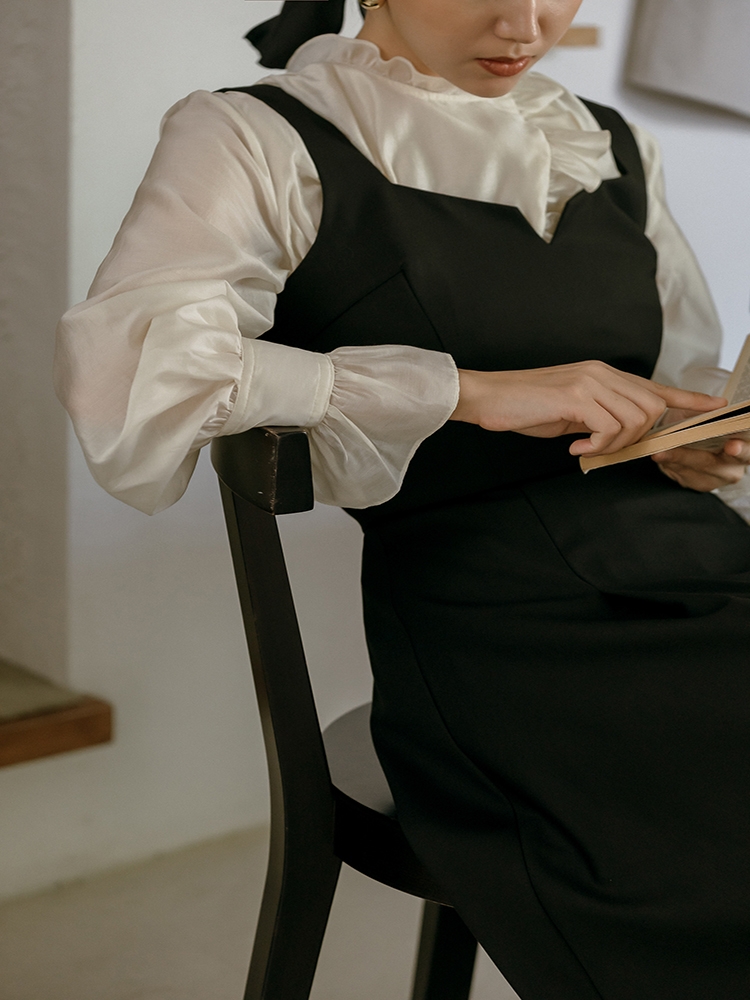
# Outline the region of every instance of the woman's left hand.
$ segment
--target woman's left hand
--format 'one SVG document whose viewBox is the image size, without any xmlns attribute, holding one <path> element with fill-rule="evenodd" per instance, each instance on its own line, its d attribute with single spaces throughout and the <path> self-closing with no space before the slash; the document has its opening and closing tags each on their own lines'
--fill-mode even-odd
<svg viewBox="0 0 750 1000">
<path fill-rule="evenodd" d="M 687 447 L 678 448 L 653 455 L 653 459 L 667 476 L 687 488 L 702 492 L 706 492 L 739 482 L 743 477 L 750 462 L 750 443 L 740 439 L 729 439 L 719 453 Z"/>
</svg>

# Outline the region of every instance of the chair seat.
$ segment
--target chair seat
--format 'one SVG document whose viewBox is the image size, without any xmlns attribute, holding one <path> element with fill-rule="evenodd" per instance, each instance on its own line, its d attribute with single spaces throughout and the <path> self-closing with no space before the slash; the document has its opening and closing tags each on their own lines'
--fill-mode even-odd
<svg viewBox="0 0 750 1000">
<path fill-rule="evenodd" d="M 432 901 L 450 905 L 443 892 L 412 851 L 397 820 L 392 796 L 372 743 L 370 731 L 370 706 L 369 702 L 346 713 L 329 725 L 322 735 L 334 790 L 335 814 L 334 850 L 341 860 L 365 875 L 399 890 Z"/>
<path fill-rule="evenodd" d="M 371 703 L 367 703 L 349 711 L 332 722 L 324 731 L 323 738 L 333 785 L 353 800 L 384 816 L 395 817 L 395 807 L 389 787 L 373 745 L 370 732 L 370 721 Z"/>
</svg>

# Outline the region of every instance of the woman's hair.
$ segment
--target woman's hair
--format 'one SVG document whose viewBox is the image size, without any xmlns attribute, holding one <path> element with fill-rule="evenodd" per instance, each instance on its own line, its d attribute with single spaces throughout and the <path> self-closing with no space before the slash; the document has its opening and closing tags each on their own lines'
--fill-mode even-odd
<svg viewBox="0 0 750 1000">
<path fill-rule="evenodd" d="M 286 0 L 279 15 L 253 28 L 245 37 L 261 54 L 260 65 L 271 68 L 284 68 L 294 52 L 306 41 L 318 35 L 341 32 L 344 16 L 345 0 Z"/>
</svg>

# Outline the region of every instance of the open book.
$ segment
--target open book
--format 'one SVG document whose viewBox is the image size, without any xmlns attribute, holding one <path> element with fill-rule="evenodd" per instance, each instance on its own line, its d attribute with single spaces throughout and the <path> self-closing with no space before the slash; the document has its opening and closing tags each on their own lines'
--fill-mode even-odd
<svg viewBox="0 0 750 1000">
<path fill-rule="evenodd" d="M 688 446 L 718 451 L 726 438 L 740 438 L 750 441 L 750 335 L 746 340 L 734 369 L 722 394 L 728 401 L 728 405 L 719 409 L 702 413 L 666 427 L 662 426 L 649 432 L 637 442 L 613 453 L 591 457 L 583 455 L 579 460 L 583 472 L 652 455 L 661 452 L 684 446 Z"/>
</svg>

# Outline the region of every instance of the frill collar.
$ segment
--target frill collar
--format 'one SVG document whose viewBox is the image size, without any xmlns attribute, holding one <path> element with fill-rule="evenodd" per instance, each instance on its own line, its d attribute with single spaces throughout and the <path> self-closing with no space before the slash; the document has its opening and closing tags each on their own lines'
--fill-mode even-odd
<svg viewBox="0 0 750 1000">
<path fill-rule="evenodd" d="M 302 45 L 293 55 L 287 66 L 287 71 L 298 72 L 315 63 L 330 62 L 345 64 L 357 69 L 434 94 L 444 94 L 469 100 L 487 100 L 462 90 L 441 77 L 420 73 L 406 57 L 398 56 L 384 61 L 376 44 L 365 40 L 330 34 L 315 37 Z M 506 102 L 507 96 L 488 100 Z"/>
<path fill-rule="evenodd" d="M 330 34 L 315 37 L 297 49 L 287 67 L 288 72 L 303 74 L 309 67 L 322 64 L 344 66 L 381 78 L 397 88 L 408 87 L 410 97 L 444 105 L 459 104 L 462 114 L 471 114 L 472 104 L 483 120 L 491 107 L 497 114 L 493 131 L 502 140 L 504 119 L 510 134 L 518 136 L 519 128 L 525 133 L 529 146 L 547 146 L 548 177 L 538 179 L 539 189 L 529 203 L 519 206 L 540 235 L 550 239 L 565 203 L 579 190 L 595 191 L 603 181 L 620 176 L 611 148 L 611 134 L 601 129 L 589 110 L 563 86 L 539 73 L 525 74 L 510 94 L 492 98 L 481 97 L 462 90 L 443 78 L 420 73 L 408 59 L 398 56 L 384 61 L 376 45 L 368 41 Z"/>
<path fill-rule="evenodd" d="M 314 64 L 329 63 L 345 65 L 430 94 L 455 98 L 468 103 L 491 104 L 509 113 L 520 113 L 525 118 L 539 114 L 568 92 L 558 83 L 540 74 L 528 74 L 521 79 L 510 94 L 492 98 L 481 97 L 463 90 L 441 77 L 423 74 L 405 57 L 399 56 L 384 61 L 377 46 L 369 41 L 332 34 L 326 34 L 314 38 L 305 43 L 294 53 L 287 66 L 287 71 L 298 74 Z"/>
</svg>

